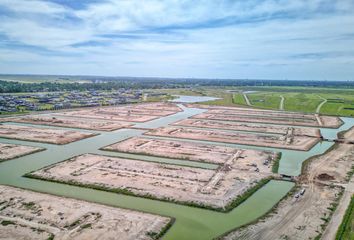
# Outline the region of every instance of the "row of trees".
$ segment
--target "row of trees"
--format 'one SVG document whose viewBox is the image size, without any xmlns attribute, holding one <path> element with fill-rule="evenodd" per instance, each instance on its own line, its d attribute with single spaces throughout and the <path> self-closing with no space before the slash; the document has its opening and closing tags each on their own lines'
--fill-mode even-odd
<svg viewBox="0 0 354 240">
<path fill-rule="evenodd" d="M 0 81 L 0 93 L 34 92 L 42 92 L 46 91 L 50 92 L 55 91 L 70 91 L 75 90 L 79 91 L 92 90 L 108 90 L 125 88 L 130 89 L 146 89 L 169 88 L 178 88 L 198 86 L 240 86 L 259 87 L 270 86 L 274 87 L 291 86 L 314 87 L 326 87 L 349 88 L 354 88 L 354 81 L 302 81 L 286 80 L 282 81 L 276 80 L 239 80 L 217 79 L 180 79 L 144 78 L 114 79 L 106 79 L 97 82 L 97 78 L 91 82 L 87 83 L 70 82 L 66 83 L 51 82 L 31 83 L 27 83 L 4 81 Z"/>
</svg>

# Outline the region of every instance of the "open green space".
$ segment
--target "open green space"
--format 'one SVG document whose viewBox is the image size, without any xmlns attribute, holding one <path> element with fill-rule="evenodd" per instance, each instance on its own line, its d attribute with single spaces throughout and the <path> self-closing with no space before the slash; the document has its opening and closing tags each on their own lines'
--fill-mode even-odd
<svg viewBox="0 0 354 240">
<path fill-rule="evenodd" d="M 330 115 L 354 117 L 354 91 L 350 89 L 325 89 L 321 88 L 317 89 L 310 89 L 315 91 L 313 92 L 309 92 L 305 89 L 299 88 L 298 87 L 294 88 L 290 87 L 286 89 L 280 88 L 281 89 L 276 88 L 277 91 L 268 91 L 273 89 L 265 87 L 263 91 L 259 91 L 260 89 L 254 92 L 247 94 L 252 106 L 256 108 L 280 110 L 281 108 L 281 98 L 284 97 L 283 107 L 285 111 L 291 111 L 309 113 L 316 113 L 319 109 L 319 113 L 325 115 Z M 209 95 L 207 96 L 217 96 L 223 99 L 207 102 L 204 104 L 231 106 L 248 106 L 244 98 L 242 93 L 237 92 L 231 93 L 221 89 L 219 94 Z M 224 95 L 220 93 L 224 91 Z"/>
<path fill-rule="evenodd" d="M 354 195 L 353 195 L 349 206 L 343 218 L 341 225 L 340 225 L 336 235 L 336 240 L 349 240 L 354 239 Z"/>
<path fill-rule="evenodd" d="M 250 94 L 247 95 L 252 105 L 257 107 L 271 109 L 279 109 L 281 98 L 281 94 L 269 92 L 258 92 Z"/>
</svg>

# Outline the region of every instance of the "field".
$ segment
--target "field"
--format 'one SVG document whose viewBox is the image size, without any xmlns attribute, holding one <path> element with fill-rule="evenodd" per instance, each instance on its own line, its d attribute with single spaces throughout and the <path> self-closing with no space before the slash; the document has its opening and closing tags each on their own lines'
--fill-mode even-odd
<svg viewBox="0 0 354 240">
<path fill-rule="evenodd" d="M 354 194 L 351 199 L 350 203 L 345 214 L 342 222 L 340 226 L 336 235 L 336 240 L 349 239 L 353 239 L 354 237 Z"/>
<path fill-rule="evenodd" d="M 21 123 L 27 123 L 39 125 L 57 126 L 62 127 L 67 127 L 85 129 L 91 130 L 106 131 L 111 131 L 129 127 L 132 125 L 126 122 L 110 121 L 102 121 L 93 119 L 89 121 L 81 118 L 68 118 L 57 116 L 33 115 L 29 115 L 31 116 L 27 116 L 16 118 L 11 119 L 11 121 Z"/>
<path fill-rule="evenodd" d="M 71 131 L 59 129 L 44 128 L 14 125 L 0 124 L 0 137 L 11 139 L 40 142 L 46 143 L 57 144 L 67 144 L 73 142 L 90 137 L 94 136 L 97 134 L 75 131 Z"/>
<path fill-rule="evenodd" d="M 223 108 L 217 109 L 209 108 L 209 111 L 195 116 L 192 118 L 199 119 L 203 119 L 225 121 L 247 122 L 260 123 L 278 124 L 282 125 L 307 126 L 317 127 L 338 128 L 341 124 L 342 126 L 342 122 L 339 118 L 327 116 L 320 116 L 316 114 L 310 114 L 292 113 L 281 111 L 265 111 L 248 109 L 236 108 L 232 109 L 228 108 Z"/>
<path fill-rule="evenodd" d="M 7 239 L 95 239 L 155 239 L 164 228 L 168 225 L 171 220 L 170 218 L 139 212 L 124 209 L 116 208 L 65 198 L 57 197 L 45 194 L 37 193 L 6 186 L 0 186 L 0 194 L 1 198 L 0 207 L 0 239 Z"/>
<path fill-rule="evenodd" d="M 328 89 L 315 89 L 311 92 L 309 89 L 297 88 L 269 88 L 266 87 L 262 88 L 251 88 L 257 90 L 247 94 L 253 107 L 268 109 L 292 111 L 311 113 L 318 113 L 326 115 L 349 116 L 354 116 L 354 90 Z M 247 105 L 243 98 L 241 98 L 242 94 L 236 93 L 234 96 L 234 104 L 241 106 L 243 105 Z M 284 97 L 283 110 L 281 104 L 281 98 Z M 230 106 L 230 104 L 225 104 L 225 106 Z"/>
<path fill-rule="evenodd" d="M 6 144 L 0 143 L 0 162 L 6 160 L 12 159 L 15 158 L 29 154 L 44 150 L 44 149 L 37 147 L 26 146 L 20 145 L 10 144 Z"/>
<path fill-rule="evenodd" d="M 223 122 L 214 120 L 192 119 L 187 119 L 180 121 L 171 125 L 190 127 L 205 128 L 218 129 L 239 131 L 256 132 L 260 133 L 281 134 L 286 135 L 290 131 L 292 131 L 292 134 L 296 136 L 303 136 L 316 137 L 320 138 L 321 136 L 319 129 L 313 128 L 306 128 L 283 126 L 270 125 L 262 124 L 258 124 L 243 122 L 233 122 L 231 121 L 227 122 Z"/>
<path fill-rule="evenodd" d="M 259 183 L 272 176 L 271 167 L 261 167 L 256 171 L 257 165 L 263 165 L 264 161 L 271 159 L 271 155 L 263 152 L 245 151 L 239 150 L 220 167 L 214 170 L 158 163 L 134 160 L 90 154 L 84 154 L 48 167 L 42 169 L 27 175 L 27 177 L 35 178 L 93 188 L 136 196 L 168 201 L 222 211 L 232 209 L 234 201 Z M 252 162 L 258 162 L 256 166 L 248 166 Z"/>
<path fill-rule="evenodd" d="M 151 136 L 158 136 L 175 138 L 190 139 L 198 140 L 203 141 L 207 141 L 229 143 L 247 145 L 288 149 L 307 151 L 309 150 L 320 141 L 318 138 L 314 138 L 301 136 L 295 136 L 290 132 L 284 135 L 267 135 L 259 133 L 241 133 L 224 131 L 216 130 L 202 129 L 198 129 L 175 127 L 166 127 L 152 130 L 144 134 Z"/>
</svg>

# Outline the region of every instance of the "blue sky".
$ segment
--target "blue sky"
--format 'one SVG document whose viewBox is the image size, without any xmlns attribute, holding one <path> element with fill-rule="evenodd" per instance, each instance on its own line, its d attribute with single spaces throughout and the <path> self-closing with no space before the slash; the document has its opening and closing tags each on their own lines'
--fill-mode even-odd
<svg viewBox="0 0 354 240">
<path fill-rule="evenodd" d="M 187 0 L 63 0 L 0 0 L 0 73 L 59 74 L 125 76 L 192 77 L 215 78 L 308 79 L 323 80 L 354 80 L 354 0 L 298 0 L 294 1 L 268 0 Z"/>
</svg>

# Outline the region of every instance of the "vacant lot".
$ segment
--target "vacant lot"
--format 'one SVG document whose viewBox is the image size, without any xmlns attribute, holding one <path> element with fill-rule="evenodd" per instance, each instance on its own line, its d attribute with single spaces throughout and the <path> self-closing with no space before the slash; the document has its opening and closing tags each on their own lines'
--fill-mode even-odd
<svg viewBox="0 0 354 240">
<path fill-rule="evenodd" d="M 186 119 L 175 123 L 172 125 L 191 127 L 205 128 L 230 130 L 255 132 L 266 133 L 279 134 L 286 135 L 290 131 L 292 131 L 294 135 L 298 136 L 321 137 L 321 133 L 319 129 L 315 128 L 305 128 L 293 127 L 281 126 L 265 124 L 259 124 L 239 122 L 233 122 L 231 121 L 225 122 L 213 120 L 193 119 Z"/>
<path fill-rule="evenodd" d="M 22 156 L 26 155 L 43 150 L 42 148 L 28 146 L 11 144 L 6 144 L 0 143 L 0 161 L 7 160 Z"/>
<path fill-rule="evenodd" d="M 135 137 L 124 141 L 113 144 L 102 149 L 106 150 L 131 153 L 141 154 L 164 157 L 170 158 L 183 159 L 194 161 L 198 161 L 219 164 L 224 164 L 237 155 L 240 149 L 207 144 L 194 143 L 172 140 L 151 139 L 147 138 Z M 266 152 L 247 150 L 243 150 L 243 154 L 246 159 L 248 164 L 257 163 L 262 166 L 264 162 L 258 162 L 261 160 L 269 157 L 269 166 L 271 161 L 271 160 L 276 158 L 276 154 Z M 238 167 L 241 167 L 241 163 Z"/>
<path fill-rule="evenodd" d="M 45 240 L 50 239 L 121 239 L 125 240 L 132 239 L 152 239 L 153 235 L 157 237 L 163 228 L 170 222 L 169 218 L 123 209 L 110 207 L 102 205 L 48 195 L 15 188 L 6 186 L 0 186 L 0 239 L 41 239 Z"/>
<path fill-rule="evenodd" d="M 247 154 L 240 150 L 222 166 L 215 170 L 197 168 L 142 161 L 125 159 L 98 155 L 88 154 L 81 155 L 60 163 L 46 167 L 30 174 L 29 177 L 37 178 L 106 190 L 120 193 L 176 202 L 196 206 L 206 207 L 221 210 L 228 207 L 235 199 L 257 184 L 262 179 L 272 176 L 271 169 L 267 167 L 260 167 L 256 172 L 257 164 L 247 164 Z M 267 154 L 263 154 L 261 158 L 256 158 L 262 163 L 270 158 Z"/>
<path fill-rule="evenodd" d="M 159 117 L 166 116 L 177 113 L 182 110 L 175 104 L 169 103 L 147 103 L 143 104 L 135 104 L 129 105 L 99 108 L 86 109 L 75 111 L 71 111 L 59 113 L 54 115 L 62 116 L 79 117 L 96 119 L 116 121 L 139 122 L 144 122 L 156 119 Z"/>
<path fill-rule="evenodd" d="M 11 119 L 11 121 L 16 122 L 27 123 L 41 125 L 57 126 L 62 127 L 67 127 L 84 129 L 102 131 L 111 131 L 132 126 L 132 124 L 127 123 L 123 122 L 113 121 L 103 121 L 91 119 L 89 121 L 81 118 L 72 118 L 56 116 L 55 117 L 51 116 L 37 115 L 31 115 L 23 117 Z"/>
<path fill-rule="evenodd" d="M 185 128 L 168 127 L 162 128 L 154 129 L 144 134 L 146 135 L 159 136 L 175 138 L 189 139 L 229 143 L 238 144 L 260 146 L 268 147 L 289 149 L 306 151 L 310 149 L 319 142 L 318 138 L 307 137 L 301 136 L 294 136 L 291 131 L 284 135 L 269 135 L 258 133 L 243 133 L 226 131 L 214 130 L 201 129 Z"/>
<path fill-rule="evenodd" d="M 223 111 L 215 110 L 211 110 L 209 111 L 195 116 L 192 118 L 202 119 L 217 120 L 226 121 L 247 122 L 262 123 L 281 124 L 285 125 L 306 126 L 318 127 L 337 128 L 342 125 L 342 121 L 336 117 L 314 115 L 310 115 L 300 116 L 292 114 L 288 114 L 273 112 L 263 111 L 251 112 L 243 111 L 235 112 L 237 111 L 221 110 Z"/>
<path fill-rule="evenodd" d="M 6 138 L 38 142 L 57 144 L 65 144 L 80 140 L 86 138 L 91 137 L 96 135 L 96 134 L 73 131 L 45 128 L 40 128 L 24 126 L 10 125 L 0 124 L 0 137 Z"/>
</svg>

